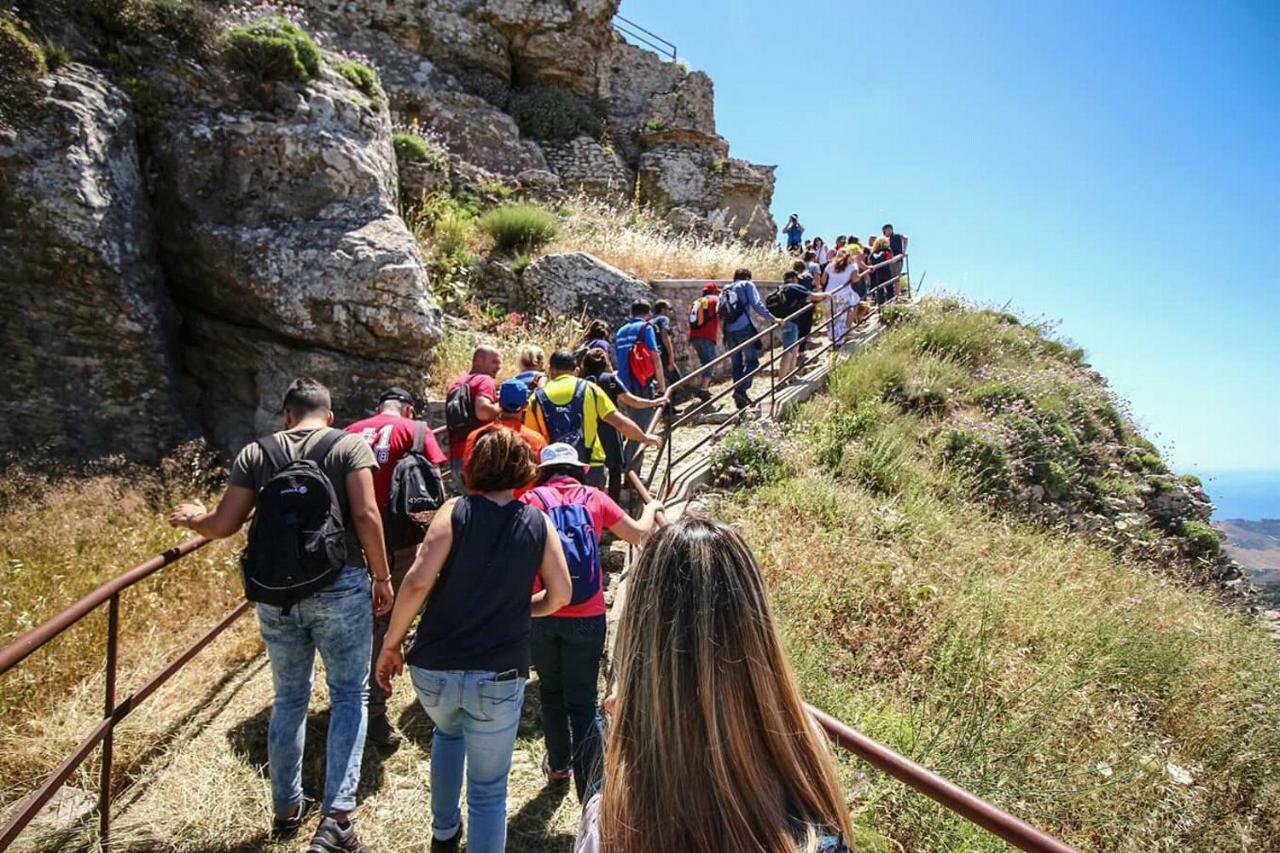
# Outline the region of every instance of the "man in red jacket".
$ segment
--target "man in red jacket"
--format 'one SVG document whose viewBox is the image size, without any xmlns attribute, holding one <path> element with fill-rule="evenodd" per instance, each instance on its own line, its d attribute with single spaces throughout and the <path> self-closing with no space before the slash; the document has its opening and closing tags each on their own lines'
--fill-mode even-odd
<svg viewBox="0 0 1280 853">
<path fill-rule="evenodd" d="M 378 465 L 373 475 L 375 497 L 379 510 L 385 514 L 395 466 L 413 445 L 419 422 L 414 420 L 415 406 L 413 396 L 401 388 L 391 388 L 380 397 L 376 414 L 347 426 L 345 431 L 361 436 L 370 446 Z M 393 749 L 402 739 L 386 716 L 387 693 L 372 678 L 369 685 L 367 739 L 377 745 Z M 388 554 L 393 589 L 398 592 L 400 584 L 416 556 L 417 545 Z M 448 461 L 431 430 L 427 428 L 424 435 L 424 453 L 433 464 L 443 467 Z M 390 614 L 374 617 L 372 640 L 372 659 L 377 660 L 389 622 Z"/>
</svg>

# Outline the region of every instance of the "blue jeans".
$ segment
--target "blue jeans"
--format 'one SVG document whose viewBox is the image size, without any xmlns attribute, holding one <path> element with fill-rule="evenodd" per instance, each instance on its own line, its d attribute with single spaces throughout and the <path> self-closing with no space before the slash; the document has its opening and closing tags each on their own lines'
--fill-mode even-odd
<svg viewBox="0 0 1280 853">
<path fill-rule="evenodd" d="M 531 655 L 538 672 L 544 729 L 549 767 L 554 771 L 572 767 L 579 801 L 585 802 L 586 786 L 600 773 L 602 728 L 597 703 L 597 687 L 606 634 L 605 615 L 591 617 L 548 617 L 531 620 Z"/>
<path fill-rule="evenodd" d="M 312 691 L 315 655 L 318 650 L 325 666 L 331 708 L 326 747 L 326 763 L 323 811 L 327 814 L 354 810 L 366 730 L 366 704 L 370 666 L 370 637 L 372 629 L 371 583 L 366 569 L 349 566 L 343 569 L 333 584 L 293 605 L 287 614 L 278 606 L 257 603 L 257 614 L 273 675 L 274 699 L 268 734 L 268 754 L 274 813 L 287 814 L 302 801 L 301 767 L 304 748 L 306 717 Z"/>
<path fill-rule="evenodd" d="M 518 677 L 496 682 L 494 672 L 428 670 L 410 666 L 410 675 L 420 703 L 435 725 L 431 750 L 430 780 L 434 838 L 441 840 L 452 839 L 461 828 L 460 801 L 465 761 L 469 810 L 468 853 L 500 853 L 505 849 L 508 778 L 524 695 L 525 678 Z"/>
<path fill-rule="evenodd" d="M 704 338 L 691 337 L 690 342 L 694 349 L 698 357 L 700 365 L 705 365 L 713 361 L 716 356 L 716 345 L 714 341 Z M 702 378 L 710 379 L 715 370 L 715 368 L 702 374 Z"/>
<path fill-rule="evenodd" d="M 745 379 L 742 378 L 757 371 L 759 364 L 759 342 L 731 355 L 732 377 L 735 383 L 734 398 L 746 398 L 751 387 L 754 377 Z M 733 349 L 755 336 L 757 332 L 753 326 L 749 324 L 740 331 L 725 331 L 724 338 L 726 349 Z"/>
<path fill-rule="evenodd" d="M 789 321 L 782 326 L 781 333 L 781 342 L 784 349 L 791 347 L 799 341 L 800 335 L 800 331 L 799 327 L 795 321 Z"/>
</svg>

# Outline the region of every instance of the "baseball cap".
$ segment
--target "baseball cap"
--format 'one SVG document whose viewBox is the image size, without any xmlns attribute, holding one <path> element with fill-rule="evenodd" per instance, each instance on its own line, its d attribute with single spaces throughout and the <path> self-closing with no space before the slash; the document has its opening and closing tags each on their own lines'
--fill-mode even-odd
<svg viewBox="0 0 1280 853">
<path fill-rule="evenodd" d="M 703 293 L 720 293 L 720 286 L 715 282 L 707 282 L 703 288 Z"/>
<path fill-rule="evenodd" d="M 539 467 L 549 467 L 563 465 L 575 465 L 585 467 L 587 466 L 579 459 L 577 450 L 571 445 L 562 442 L 549 444 L 541 452 L 540 463 Z"/>
<path fill-rule="evenodd" d="M 516 379 L 510 379 L 502 383 L 499 389 L 499 403 L 502 409 L 507 412 L 517 412 L 527 404 L 529 396 L 528 386 L 523 381 Z"/>
<path fill-rule="evenodd" d="M 383 393 L 379 399 L 379 404 L 394 400 L 410 405 L 414 405 L 415 403 L 413 396 L 403 388 L 397 387 L 392 387 Z"/>
</svg>

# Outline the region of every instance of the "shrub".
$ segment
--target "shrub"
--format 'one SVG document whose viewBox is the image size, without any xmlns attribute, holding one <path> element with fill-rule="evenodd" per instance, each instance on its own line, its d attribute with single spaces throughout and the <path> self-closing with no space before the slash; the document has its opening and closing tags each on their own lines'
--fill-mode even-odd
<svg viewBox="0 0 1280 853">
<path fill-rule="evenodd" d="M 816 419 L 816 426 L 810 438 L 818 464 L 828 470 L 835 469 L 842 461 L 847 444 L 854 439 L 866 435 L 881 416 L 881 407 L 873 402 L 868 402 L 853 410 L 839 410 L 828 412 Z"/>
<path fill-rule="evenodd" d="M 466 313 L 471 294 L 470 269 L 478 260 L 473 251 L 477 238 L 474 210 L 446 193 L 433 193 L 424 196 L 420 205 L 407 216 L 407 223 L 422 246 L 427 262 L 433 293 L 442 306 L 455 313 Z"/>
<path fill-rule="evenodd" d="M 900 325 L 910 319 L 912 315 L 912 310 L 909 306 L 895 303 L 891 303 L 882 307 L 880 315 L 882 323 L 887 327 L 890 328 Z"/>
<path fill-rule="evenodd" d="M 938 443 L 942 459 L 961 474 L 962 478 L 969 479 L 976 492 L 996 497 L 1004 495 L 1012 478 L 1012 472 L 1009 457 L 1004 447 L 986 435 L 975 430 L 955 428 L 941 434 Z"/>
<path fill-rule="evenodd" d="M 504 111 L 508 108 L 512 92 L 511 88 L 506 81 L 494 75 L 483 72 L 464 72 L 458 75 L 458 79 L 464 90 L 473 95 L 480 97 L 499 109 Z"/>
<path fill-rule="evenodd" d="M 997 413 L 1010 409 L 1014 403 L 1021 403 L 1029 406 L 1032 402 L 1024 391 L 1003 381 L 993 379 L 982 383 L 973 389 L 970 395 L 971 401 L 981 407 L 989 413 Z"/>
<path fill-rule="evenodd" d="M 197 0 L 73 0 L 72 16 L 86 32 L 114 52 L 120 43 L 139 45 L 158 37 L 167 39 L 186 52 L 203 54 L 217 42 L 218 18 L 209 6 Z"/>
<path fill-rule="evenodd" d="M 1187 520 L 1182 523 L 1180 532 L 1186 541 L 1185 548 L 1190 557 L 1197 558 L 1214 558 L 1222 554 L 1222 544 L 1221 535 L 1210 525 L 1204 522 L 1196 520 Z"/>
<path fill-rule="evenodd" d="M 604 130 L 604 110 L 597 104 L 589 103 L 570 90 L 558 86 L 540 85 L 510 93 L 507 112 L 514 118 L 522 133 L 542 142 L 565 142 L 580 136 L 600 137 Z"/>
<path fill-rule="evenodd" d="M 72 61 L 72 56 L 67 49 L 45 36 L 40 45 L 47 70 L 51 72 Z"/>
<path fill-rule="evenodd" d="M 398 131 L 392 134 L 392 144 L 398 161 L 404 162 L 428 164 L 438 171 L 448 171 L 448 161 L 446 153 L 421 135 L 410 132 Z"/>
<path fill-rule="evenodd" d="M 126 75 L 118 78 L 119 87 L 129 96 L 137 126 L 144 133 L 152 131 L 165 118 L 169 110 L 169 97 L 164 89 L 147 78 L 134 75 Z"/>
<path fill-rule="evenodd" d="M 352 60 L 345 60 L 338 63 L 335 67 L 338 73 L 364 94 L 376 103 L 381 100 L 381 90 L 380 81 L 376 71 L 368 66 Z"/>
<path fill-rule="evenodd" d="M 712 454 L 711 471 L 715 485 L 720 488 L 750 487 L 780 479 L 786 471 L 786 463 L 780 451 L 782 435 L 777 425 L 761 422 L 731 431 Z"/>
<path fill-rule="evenodd" d="M 227 35 L 227 57 L 232 65 L 262 81 L 272 80 L 306 82 L 317 78 L 320 74 L 321 58 L 319 49 L 309 35 L 291 22 L 278 18 L 267 18 L 249 24 L 233 27 Z"/>
<path fill-rule="evenodd" d="M 10 14 L 0 12 L 0 124 L 4 123 L 33 105 L 39 93 L 38 81 L 48 71 L 44 52 L 26 31 L 20 20 Z"/>
<path fill-rule="evenodd" d="M 911 444 L 900 429 L 888 428 L 879 431 L 847 453 L 839 471 L 873 492 L 884 495 L 896 495 L 904 493 L 915 479 L 911 463 Z"/>
<path fill-rule="evenodd" d="M 553 213 L 535 205 L 522 203 L 506 205 L 491 210 L 482 217 L 479 224 L 482 231 L 492 238 L 498 250 L 507 252 L 520 251 L 530 251 L 543 245 L 555 238 L 559 231 L 559 223 Z"/>
</svg>

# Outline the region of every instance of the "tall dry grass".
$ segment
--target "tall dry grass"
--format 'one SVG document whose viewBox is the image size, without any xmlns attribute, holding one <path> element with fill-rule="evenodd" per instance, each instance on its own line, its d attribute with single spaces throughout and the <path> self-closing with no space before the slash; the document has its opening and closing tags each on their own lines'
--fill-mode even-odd
<svg viewBox="0 0 1280 853">
<path fill-rule="evenodd" d="M 547 252 L 583 251 L 593 255 L 642 280 L 669 279 L 728 279 L 739 268 L 748 268 L 760 279 L 779 279 L 795 260 L 775 245 L 749 244 L 731 240 L 718 240 L 673 230 L 646 208 L 632 205 L 618 205 L 584 196 L 576 196 L 560 208 L 563 226 L 560 236 L 548 244 Z"/>
<path fill-rule="evenodd" d="M 187 449 L 156 470 L 108 460 L 80 473 L 50 465 L 9 467 L 0 480 L 0 644 L 7 644 L 108 580 L 188 537 L 188 532 L 169 528 L 164 513 L 179 498 L 214 499 L 221 489 L 221 473 L 209 467 L 209 454 Z M 105 605 L 0 678 L 0 806 L 26 795 L 101 718 L 106 627 Z M 217 542 L 166 568 L 121 594 L 118 699 L 127 697 L 242 600 L 236 557 L 238 541 Z M 117 732 L 116 761 L 124 777 L 164 737 L 170 726 L 200 705 L 204 690 L 221 678 L 230 665 L 252 656 L 259 648 L 249 617 L 128 718 Z M 72 783 L 95 791 L 96 754 Z"/>
</svg>

